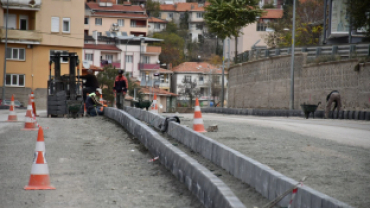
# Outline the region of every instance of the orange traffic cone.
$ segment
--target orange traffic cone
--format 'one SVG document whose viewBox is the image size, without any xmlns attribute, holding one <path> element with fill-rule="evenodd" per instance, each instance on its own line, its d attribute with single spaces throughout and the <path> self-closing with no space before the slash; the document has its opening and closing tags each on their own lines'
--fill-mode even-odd
<svg viewBox="0 0 370 208">
<path fill-rule="evenodd" d="M 17 119 L 17 115 L 14 109 L 15 108 L 14 103 L 14 95 L 12 95 L 11 100 L 11 104 L 9 108 L 9 113 L 7 122 L 8 121 L 18 121 Z"/>
<path fill-rule="evenodd" d="M 207 132 L 204 127 L 203 118 L 202 120 L 201 110 L 200 110 L 198 98 L 196 98 L 195 108 L 194 115 L 193 126 L 193 130 L 197 132 Z"/>
<path fill-rule="evenodd" d="M 99 102 L 103 105 L 103 100 L 102 95 L 101 93 Z M 100 110 L 103 111 L 103 107 L 101 107 Z"/>
<path fill-rule="evenodd" d="M 157 97 L 157 96 L 158 95 L 154 94 L 153 103 L 152 103 L 150 112 L 157 113 L 158 113 Z"/>
<path fill-rule="evenodd" d="M 39 129 L 35 128 L 35 120 L 33 119 L 32 112 L 32 106 L 31 97 L 29 97 L 29 101 L 28 102 L 26 115 L 25 120 L 25 125 L 23 129 L 22 130 L 37 130 Z"/>
<path fill-rule="evenodd" d="M 33 111 L 33 115 L 34 113 L 35 117 L 39 117 L 38 116 L 36 113 L 36 109 L 34 101 L 34 94 L 31 90 L 31 99 Z"/>
<path fill-rule="evenodd" d="M 34 160 L 32 166 L 31 173 L 28 186 L 23 187 L 26 190 L 36 190 L 51 189 L 55 189 L 54 187 L 50 185 L 49 171 L 47 163 L 44 157 L 44 152 L 42 151 L 36 151 L 34 155 Z"/>
<path fill-rule="evenodd" d="M 39 128 L 37 140 L 35 150 L 35 152 L 39 152 L 40 151 L 45 152 L 45 146 L 44 139 L 43 128 L 40 126 Z"/>
</svg>

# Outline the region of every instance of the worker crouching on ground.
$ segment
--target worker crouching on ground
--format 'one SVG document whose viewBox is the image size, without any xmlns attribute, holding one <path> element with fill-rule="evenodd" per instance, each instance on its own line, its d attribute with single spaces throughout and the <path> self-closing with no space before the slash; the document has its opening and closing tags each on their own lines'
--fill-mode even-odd
<svg viewBox="0 0 370 208">
<path fill-rule="evenodd" d="M 96 77 L 91 69 L 90 69 L 86 72 L 89 74 L 82 76 L 80 76 L 78 77 L 84 80 L 85 80 L 83 91 L 83 98 L 85 102 L 86 100 L 86 94 L 94 93 L 99 86 L 99 85 L 98 81 Z"/>
<path fill-rule="evenodd" d="M 332 92 L 328 94 L 326 99 L 327 103 L 326 102 L 325 117 L 326 120 L 329 116 L 329 115 L 331 108 L 332 103 L 334 102 L 333 115 L 334 117 L 334 111 L 336 107 L 337 109 L 337 117 L 339 116 L 339 112 L 341 109 L 342 105 L 341 101 L 341 97 L 338 91 L 337 90 L 333 90 Z"/>
<path fill-rule="evenodd" d="M 116 96 L 116 105 L 118 109 L 123 109 L 123 104 L 125 96 L 127 92 L 128 87 L 128 83 L 127 79 L 123 74 L 123 70 L 119 70 L 118 72 L 118 76 L 116 76 L 113 89 Z"/>
<path fill-rule="evenodd" d="M 103 111 L 102 108 L 103 104 L 99 102 L 99 98 L 102 93 L 102 90 L 99 88 L 97 88 L 95 92 L 94 94 L 94 92 L 88 95 L 85 102 L 86 107 L 87 111 L 87 113 L 91 116 L 103 115 Z M 100 107 L 97 107 L 98 106 Z"/>
</svg>

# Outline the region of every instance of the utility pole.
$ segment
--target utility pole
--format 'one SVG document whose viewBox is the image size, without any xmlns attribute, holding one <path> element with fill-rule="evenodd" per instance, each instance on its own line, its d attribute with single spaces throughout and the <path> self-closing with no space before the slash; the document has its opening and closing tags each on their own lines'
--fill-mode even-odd
<svg viewBox="0 0 370 208">
<path fill-rule="evenodd" d="M 7 0 L 7 4 L 6 21 L 6 32 L 5 45 L 4 62 L 3 80 L 2 93 L 2 105 L 5 105 L 5 93 L 6 77 L 6 67 L 7 59 L 6 61 L 7 53 L 7 42 L 8 38 L 7 40 L 8 34 L 8 19 L 9 7 L 8 3 L 9 5 L 9 0 Z"/>
<path fill-rule="evenodd" d="M 290 109 L 293 110 L 294 108 L 294 58 L 295 52 L 294 54 L 295 42 L 295 22 L 296 4 L 296 0 L 294 0 L 293 5 L 293 22 L 292 37 L 291 58 L 291 82 L 290 99 Z"/>
<path fill-rule="evenodd" d="M 222 61 L 223 59 L 222 74 L 222 89 L 221 102 L 221 106 L 223 109 L 224 105 L 224 71 L 225 65 L 224 61 L 225 53 L 225 39 L 223 39 L 223 54 Z"/>
</svg>

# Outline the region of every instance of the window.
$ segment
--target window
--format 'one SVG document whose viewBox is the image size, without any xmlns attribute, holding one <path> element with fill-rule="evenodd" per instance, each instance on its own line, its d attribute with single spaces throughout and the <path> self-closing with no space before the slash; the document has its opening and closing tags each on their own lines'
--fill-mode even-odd
<svg viewBox="0 0 370 208">
<path fill-rule="evenodd" d="M 89 24 L 89 18 L 84 18 L 84 24 L 87 25 Z"/>
<path fill-rule="evenodd" d="M 196 30 L 203 30 L 203 24 L 196 24 Z"/>
<path fill-rule="evenodd" d="M 113 61 L 113 55 L 109 54 L 107 54 L 106 55 L 105 54 L 106 60 L 111 61 Z"/>
<path fill-rule="evenodd" d="M 7 59 L 12 60 L 20 60 L 24 61 L 25 59 L 25 49 L 23 48 L 7 48 L 7 50 L 6 55 Z"/>
<path fill-rule="evenodd" d="M 102 32 L 97 32 L 97 36 L 99 37 L 102 36 Z"/>
<path fill-rule="evenodd" d="M 131 21 L 131 25 L 130 23 L 131 27 L 136 27 L 136 21 L 132 20 Z"/>
<path fill-rule="evenodd" d="M 102 18 L 95 18 L 95 25 L 102 25 Z"/>
<path fill-rule="evenodd" d="M 6 74 L 6 86 L 13 86 L 24 87 L 25 85 L 25 75 L 17 74 Z"/>
<path fill-rule="evenodd" d="M 51 32 L 59 32 L 59 17 L 52 17 L 51 22 Z"/>
<path fill-rule="evenodd" d="M 28 30 L 28 16 L 24 15 L 20 15 L 19 20 L 19 29 L 22 30 Z"/>
<path fill-rule="evenodd" d="M 191 82 L 191 76 L 185 76 L 185 82 Z"/>
<path fill-rule="evenodd" d="M 171 18 L 173 18 L 173 13 L 168 13 L 168 17 Z"/>
<path fill-rule="evenodd" d="M 143 63 L 148 64 L 150 63 L 150 57 L 148 56 L 143 56 Z"/>
<path fill-rule="evenodd" d="M 119 26 L 124 26 L 124 19 L 118 19 L 117 22 Z"/>
<path fill-rule="evenodd" d="M 203 18 L 203 13 L 199 12 L 197 14 L 197 18 Z"/>
<path fill-rule="evenodd" d="M 155 23 L 154 26 L 155 29 L 160 29 L 160 24 L 159 23 Z"/>
<path fill-rule="evenodd" d="M 17 15 L 15 14 L 8 14 L 8 29 L 16 29 L 17 27 Z M 6 21 L 6 15 L 5 13 L 3 18 L 4 22 L 4 27 L 5 29 Z"/>
<path fill-rule="evenodd" d="M 133 63 L 133 56 L 131 55 L 126 55 L 126 63 Z"/>
<path fill-rule="evenodd" d="M 66 33 L 70 33 L 70 18 L 63 18 L 63 32 Z"/>
<path fill-rule="evenodd" d="M 203 76 L 199 76 L 199 81 L 202 82 L 204 81 L 204 77 Z"/>
<path fill-rule="evenodd" d="M 215 76 L 211 79 L 213 79 L 214 83 L 219 84 L 220 84 L 220 76 Z"/>
<path fill-rule="evenodd" d="M 88 61 L 93 61 L 93 54 L 85 54 L 85 60 Z"/>
<path fill-rule="evenodd" d="M 267 25 L 267 23 L 262 22 L 258 22 L 257 25 L 257 31 L 266 31 Z"/>
<path fill-rule="evenodd" d="M 61 56 L 64 55 L 64 56 L 68 55 L 68 51 L 54 50 L 50 50 L 50 55 L 55 55 L 55 53 L 59 52 Z M 68 63 L 68 59 L 69 61 L 68 57 L 61 57 L 60 59 L 60 63 Z"/>
</svg>

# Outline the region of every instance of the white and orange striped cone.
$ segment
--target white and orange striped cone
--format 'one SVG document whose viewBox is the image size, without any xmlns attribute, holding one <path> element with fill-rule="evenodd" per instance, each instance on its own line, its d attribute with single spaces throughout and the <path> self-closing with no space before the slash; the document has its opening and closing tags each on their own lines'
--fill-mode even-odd
<svg viewBox="0 0 370 208">
<path fill-rule="evenodd" d="M 11 104 L 9 108 L 9 112 L 8 119 L 7 121 L 11 122 L 16 121 L 18 121 L 16 112 L 15 111 L 14 99 L 14 95 L 12 95 L 11 100 Z"/>
<path fill-rule="evenodd" d="M 207 132 L 204 127 L 203 118 L 202 120 L 201 110 L 199 106 L 199 102 L 197 97 L 196 100 L 194 114 L 193 126 L 193 130 L 197 132 Z"/>
<path fill-rule="evenodd" d="M 150 112 L 154 113 L 158 113 L 157 97 L 157 96 L 158 95 L 154 94 L 153 102 L 151 106 Z"/>
<path fill-rule="evenodd" d="M 39 128 L 37 140 L 35 150 L 35 152 L 39 152 L 40 151 L 45 152 L 45 146 L 44 137 L 43 128 L 40 126 Z"/>
<path fill-rule="evenodd" d="M 34 159 L 31 170 L 31 173 L 28 185 L 23 188 L 26 190 L 42 190 L 49 189 L 47 190 L 55 189 L 54 187 L 50 185 L 49 171 L 47 163 L 44 156 L 44 152 L 42 151 L 36 151 L 34 155 Z"/>
<path fill-rule="evenodd" d="M 103 105 L 103 100 L 102 95 L 101 93 L 99 102 Z M 101 107 L 100 110 L 103 111 L 103 107 Z"/>
<path fill-rule="evenodd" d="M 25 125 L 23 129 L 21 130 L 30 130 L 34 131 L 39 129 L 37 128 L 35 128 L 35 120 L 33 119 L 32 110 L 32 106 L 31 97 L 29 97 L 29 101 L 28 102 L 26 115 L 25 120 Z"/>
<path fill-rule="evenodd" d="M 35 117 L 39 117 L 38 116 L 36 113 L 36 107 L 34 101 L 34 94 L 32 90 L 31 93 L 31 99 L 33 111 L 33 115 L 34 113 Z"/>
</svg>

